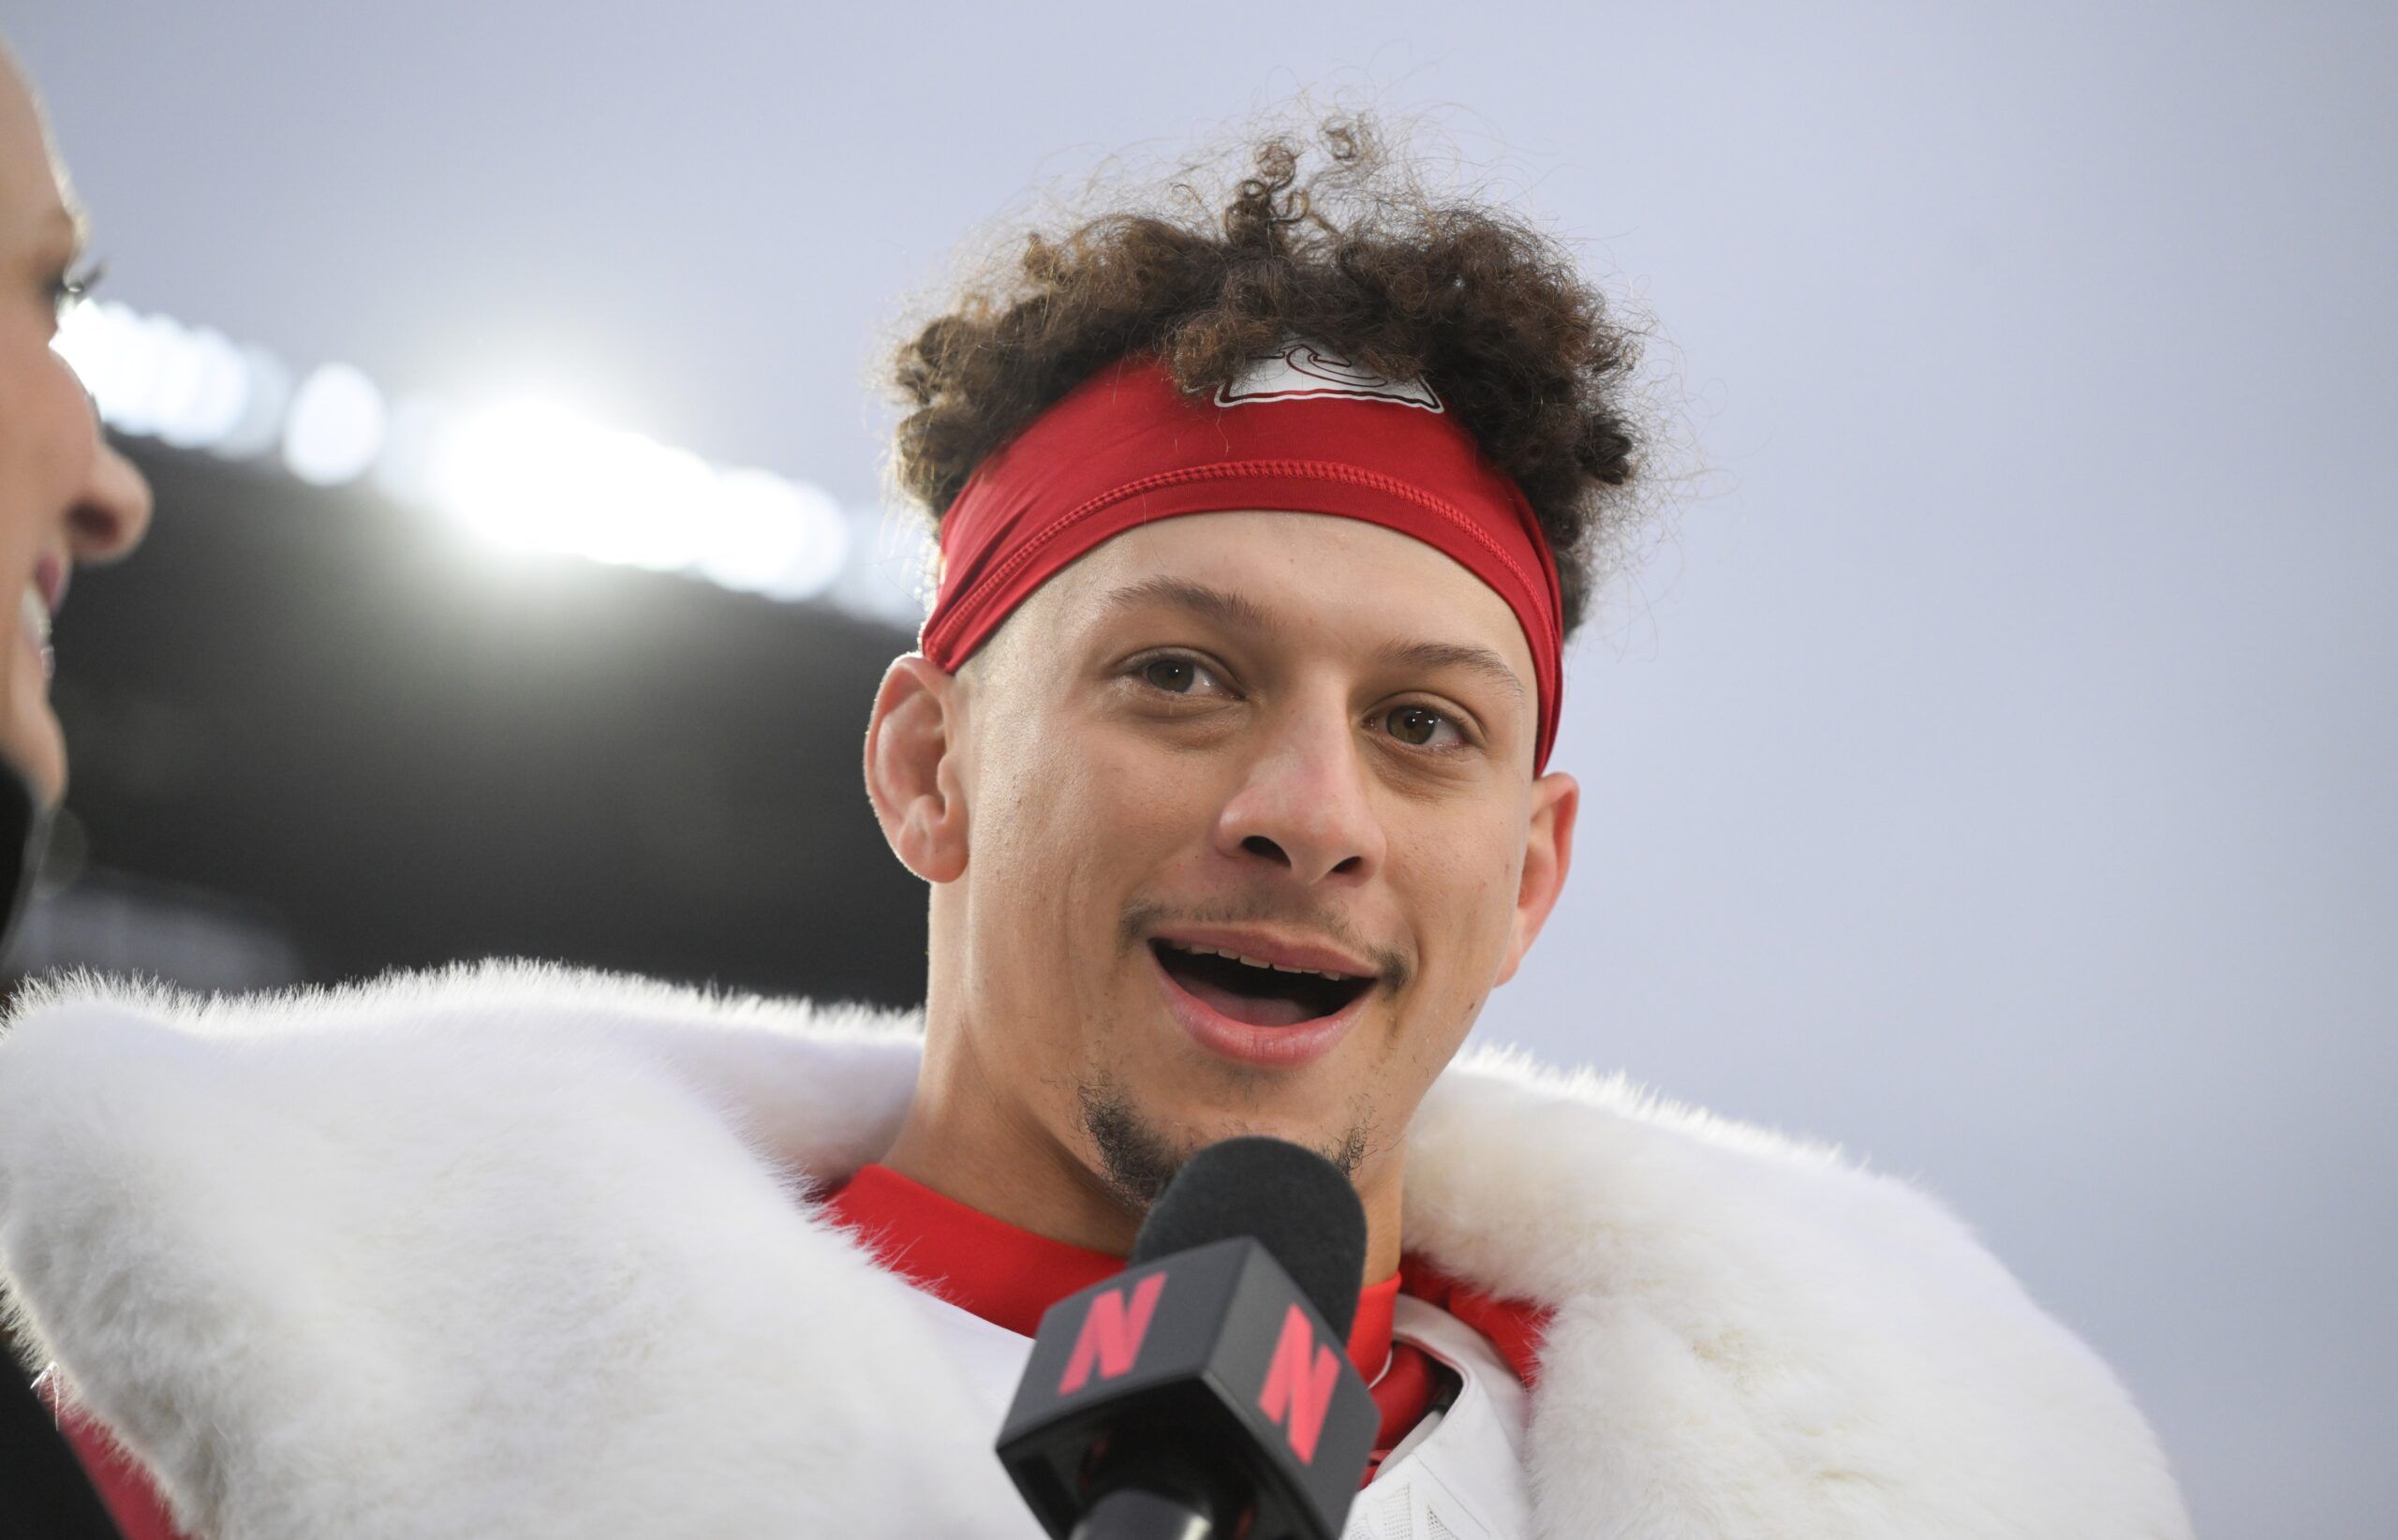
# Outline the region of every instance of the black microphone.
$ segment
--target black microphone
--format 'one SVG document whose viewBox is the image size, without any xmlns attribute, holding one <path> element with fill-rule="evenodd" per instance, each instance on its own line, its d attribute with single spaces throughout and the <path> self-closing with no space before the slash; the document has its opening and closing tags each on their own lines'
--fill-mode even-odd
<svg viewBox="0 0 2398 1540">
<path fill-rule="evenodd" d="M 1379 1430 L 1379 1412 L 1346 1353 L 1364 1268 L 1366 1231 L 1362 1207 L 1344 1175 L 1319 1155 L 1278 1139 L 1245 1136 L 1208 1147 L 1188 1162 L 1150 1209 L 1125 1272 L 1053 1306 L 1044 1316 L 997 1447 L 1006 1470 L 1052 1540 L 1338 1540 Z"/>
</svg>

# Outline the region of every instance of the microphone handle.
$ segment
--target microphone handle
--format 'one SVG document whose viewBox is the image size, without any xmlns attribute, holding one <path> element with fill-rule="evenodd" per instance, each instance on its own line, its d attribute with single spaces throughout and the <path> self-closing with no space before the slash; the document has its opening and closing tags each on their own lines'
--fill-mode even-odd
<svg viewBox="0 0 2398 1540">
<path fill-rule="evenodd" d="M 1071 1540 L 1214 1540 L 1218 1531 L 1207 1512 L 1183 1500 L 1132 1487 L 1118 1487 L 1102 1496 L 1073 1530 Z"/>
</svg>

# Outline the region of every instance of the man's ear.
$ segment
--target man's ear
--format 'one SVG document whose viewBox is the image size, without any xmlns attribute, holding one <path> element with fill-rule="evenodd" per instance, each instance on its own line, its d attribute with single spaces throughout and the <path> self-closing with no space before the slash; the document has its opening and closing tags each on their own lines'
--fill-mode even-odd
<svg viewBox="0 0 2398 1540">
<path fill-rule="evenodd" d="M 896 658 L 887 669 L 875 697 L 865 744 L 864 768 L 867 792 L 891 849 L 910 871 L 931 883 L 954 881 L 966 868 L 968 816 L 957 750 L 964 702 L 955 678 L 916 652 Z"/>
<path fill-rule="evenodd" d="M 1496 983 L 1502 985 L 1511 978 L 1556 904 L 1570 866 L 1574 829 L 1578 807 L 1578 783 L 1565 772 L 1552 772 L 1534 781 L 1524 863 L 1511 926 L 1508 953 Z"/>
</svg>

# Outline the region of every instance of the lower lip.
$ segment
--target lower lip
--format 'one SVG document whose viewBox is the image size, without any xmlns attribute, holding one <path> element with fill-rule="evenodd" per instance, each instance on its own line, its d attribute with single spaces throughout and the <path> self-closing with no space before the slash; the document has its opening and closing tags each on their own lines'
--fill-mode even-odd
<svg viewBox="0 0 2398 1540">
<path fill-rule="evenodd" d="M 1190 1035 L 1205 1048 L 1222 1057 L 1263 1067 L 1288 1068 L 1308 1065 L 1326 1056 L 1355 1024 L 1377 991 L 1372 985 L 1332 1015 L 1286 1027 L 1259 1026 L 1233 1019 L 1184 989 L 1166 969 L 1152 947 L 1147 950 L 1170 1008 Z"/>
</svg>

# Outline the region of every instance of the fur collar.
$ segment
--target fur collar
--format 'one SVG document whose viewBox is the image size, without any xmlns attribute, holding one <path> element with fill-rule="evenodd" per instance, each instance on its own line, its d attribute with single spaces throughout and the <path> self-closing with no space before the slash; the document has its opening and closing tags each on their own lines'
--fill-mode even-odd
<svg viewBox="0 0 2398 1540">
<path fill-rule="evenodd" d="M 849 1006 L 733 1000 L 557 968 L 496 964 L 278 997 L 211 1001 L 78 981 L 34 997 L 0 1045 L 0 1271 L 32 1341 L 149 1465 L 191 1533 L 229 1539 L 1002 1534 L 1018 1508 L 967 1397 L 904 1291 L 814 1214 L 807 1191 L 874 1159 L 896 1132 L 919 1060 L 916 1018 Z M 2187 1536 L 2189 1524 L 2157 1444 L 2115 1377 L 1929 1196 L 1815 1148 L 1654 1102 L 1619 1079 L 1541 1071 L 1516 1054 L 1466 1055 L 1438 1084 L 1411 1131 L 1408 1244 L 1468 1283 L 1554 1306 L 1527 1442 L 1539 1535 L 1679 1539 Z"/>
</svg>

